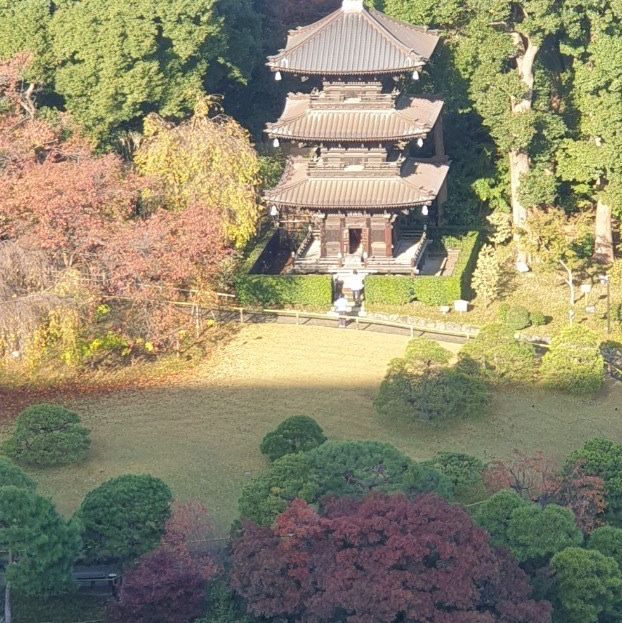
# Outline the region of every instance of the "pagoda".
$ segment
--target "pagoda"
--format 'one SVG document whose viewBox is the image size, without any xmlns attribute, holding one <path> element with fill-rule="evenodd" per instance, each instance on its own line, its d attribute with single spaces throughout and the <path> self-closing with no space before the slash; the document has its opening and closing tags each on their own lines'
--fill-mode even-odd
<svg viewBox="0 0 622 623">
<path fill-rule="evenodd" d="M 308 232 L 302 246 L 294 253 L 293 271 L 335 271 L 345 265 L 359 265 L 376 272 L 414 272 L 425 251 L 427 222 L 439 222 L 446 193 L 446 179 L 449 168 L 443 145 L 442 101 L 434 98 L 412 97 L 403 93 L 404 85 L 417 79 L 437 46 L 440 37 L 433 31 L 399 22 L 363 5 L 363 0 L 344 0 L 341 8 L 314 24 L 290 31 L 286 47 L 267 61 L 277 80 L 290 73 L 316 85 L 309 93 L 289 93 L 282 116 L 265 131 L 277 147 L 282 142 L 290 154 L 284 175 L 276 187 L 264 194 L 272 215 L 282 223 L 304 223 Z"/>
</svg>

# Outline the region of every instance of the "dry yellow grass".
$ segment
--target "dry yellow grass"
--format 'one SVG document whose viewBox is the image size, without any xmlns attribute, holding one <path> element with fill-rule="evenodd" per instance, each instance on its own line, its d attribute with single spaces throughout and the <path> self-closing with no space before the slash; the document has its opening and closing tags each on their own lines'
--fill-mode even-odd
<svg viewBox="0 0 622 623">
<path fill-rule="evenodd" d="M 426 458 L 440 450 L 464 451 L 486 458 L 510 456 L 515 449 L 530 451 L 541 449 L 559 458 L 591 436 L 602 435 L 622 439 L 622 387 L 616 387 L 594 400 L 582 400 L 538 391 L 514 390 L 497 394 L 492 415 L 436 429 L 422 425 L 380 421 L 374 413 L 372 402 L 389 360 L 402 354 L 407 341 L 406 337 L 375 333 L 268 324 L 246 327 L 208 362 L 192 370 L 171 387 L 125 392 L 102 398 L 85 399 L 72 405 L 92 430 L 93 446 L 89 462 L 80 466 L 33 472 L 42 492 L 51 496 L 64 513 L 69 514 L 78 506 L 85 493 L 108 478 L 125 473 L 150 473 L 164 479 L 180 498 L 196 497 L 208 504 L 220 532 L 224 532 L 236 514 L 237 498 L 242 484 L 266 466 L 258 448 L 263 435 L 291 414 L 312 415 L 332 439 L 373 439 L 391 442 L 415 458 Z"/>
</svg>

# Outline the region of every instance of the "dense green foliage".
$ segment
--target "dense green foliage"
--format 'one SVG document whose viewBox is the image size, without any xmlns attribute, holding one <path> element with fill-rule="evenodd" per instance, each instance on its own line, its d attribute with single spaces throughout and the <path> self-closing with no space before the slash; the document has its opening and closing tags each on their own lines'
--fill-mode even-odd
<svg viewBox="0 0 622 623">
<path fill-rule="evenodd" d="M 586 474 L 601 477 L 605 484 L 607 505 L 607 516 L 609 521 L 617 525 L 622 525 L 622 445 L 608 439 L 594 438 L 585 443 L 583 447 L 570 455 L 567 462 L 567 468 L 571 469 L 574 464 L 580 463 Z"/>
<path fill-rule="evenodd" d="M 283 421 L 275 430 L 268 433 L 263 439 L 260 446 L 261 452 L 273 461 L 287 454 L 309 451 L 325 442 L 326 438 L 317 422 L 308 416 L 293 416 Z"/>
<path fill-rule="evenodd" d="M 499 324 L 493 324 L 483 328 L 475 338 L 469 341 L 459 353 L 459 368 L 468 374 L 477 374 L 492 381 L 501 383 L 518 382 L 528 382 L 533 379 L 537 370 L 536 354 L 533 345 L 516 339 L 513 330 L 506 326 Z"/>
<path fill-rule="evenodd" d="M 83 558 L 90 562 L 125 562 L 130 561 L 151 550 L 157 546 L 163 533 L 166 520 L 169 516 L 172 497 L 170 490 L 166 484 L 159 479 L 146 475 L 127 475 L 109 480 L 87 494 L 73 519 L 80 529 L 83 545 Z"/>
<path fill-rule="evenodd" d="M 14 486 L 2 486 L 0 490 L 0 547 L 8 558 L 5 570 L 5 577 L 12 590 L 28 595 L 52 595 L 66 591 L 72 587 L 71 568 L 78 551 L 79 543 L 77 532 L 73 526 L 67 524 L 48 500 L 36 494 L 33 490 Z"/>
<path fill-rule="evenodd" d="M 582 545 L 583 537 L 570 510 L 551 504 L 543 508 L 537 504 L 526 501 L 515 493 L 508 491 L 501 491 L 477 506 L 474 511 L 474 517 L 477 523 L 490 534 L 492 543 L 498 547 L 506 547 L 521 562 L 530 562 L 539 566 L 546 563 L 553 556 L 567 547 Z"/>
<path fill-rule="evenodd" d="M 531 322 L 529 310 L 522 306 L 510 307 L 505 314 L 504 323 L 510 330 L 518 331 L 530 326 Z"/>
<path fill-rule="evenodd" d="M 313 504 L 326 496 L 362 496 L 373 491 L 384 491 L 388 492 L 402 490 L 406 475 L 412 464 L 411 460 L 391 445 L 378 442 L 339 442 L 329 441 L 306 453 L 288 454 L 277 460 L 265 471 L 244 487 L 239 502 L 240 516 L 262 525 L 269 525 L 279 513 L 283 512 L 291 501 L 297 497 Z"/>
<path fill-rule="evenodd" d="M 597 335 L 580 325 L 575 325 L 564 328 L 552 341 L 549 349 L 542 360 L 541 373 L 543 383 L 549 388 L 563 390 L 574 394 L 594 393 L 600 389 L 604 381 L 605 374 L 603 357 L 600 352 L 600 341 Z"/>
<path fill-rule="evenodd" d="M 0 487 L 9 486 L 14 486 L 18 488 L 35 490 L 37 484 L 17 466 L 11 462 L 8 458 L 0 456 Z"/>
<path fill-rule="evenodd" d="M 255 307 L 278 307 L 291 306 L 329 309 L 332 303 L 333 294 L 332 279 L 330 275 L 273 276 L 269 275 L 239 275 L 236 280 L 236 290 L 238 299 L 241 305 Z"/>
<path fill-rule="evenodd" d="M 553 599 L 555 607 L 555 622 L 560 623 L 597 623 L 602 620 L 599 615 L 614 615 L 611 621 L 619 620 L 620 612 L 619 608 L 622 597 L 622 574 L 616 561 L 596 551 L 570 547 L 556 554 L 551 561 L 551 567 L 554 573 Z"/>
<path fill-rule="evenodd" d="M 431 459 L 422 464 L 438 471 L 450 481 L 455 495 L 460 501 L 466 502 L 481 496 L 483 489 L 483 473 L 486 465 L 479 459 L 468 454 L 449 452 L 440 452 Z"/>
<path fill-rule="evenodd" d="M 15 429 L 3 445 L 3 451 L 17 462 L 29 465 L 43 467 L 71 464 L 84 460 L 90 447 L 90 435 L 88 430 L 81 425 L 79 416 L 61 406 L 49 404 L 41 404 L 28 407 L 21 412 L 16 421 Z"/>
<path fill-rule="evenodd" d="M 588 540 L 587 545 L 590 549 L 596 550 L 600 552 L 604 555 L 613 558 L 622 570 L 622 529 L 607 525 L 600 527 L 593 531 Z"/>
<path fill-rule="evenodd" d="M 143 0 L 128 3 L 120 0 L 91 0 L 87 2 L 57 2 L 20 0 L 0 3 L 0 59 L 6 59 L 21 51 L 29 51 L 33 57 L 32 78 L 41 83 L 52 98 L 61 96 L 72 115 L 97 142 L 110 145 L 119 131 L 137 128 L 146 113 L 156 112 L 168 118 L 181 118 L 192 110 L 198 98 L 207 90 L 218 90 L 228 81 L 242 81 L 257 62 L 260 18 L 252 9 L 250 0 L 175 0 L 165 3 Z"/>
<path fill-rule="evenodd" d="M 423 365 L 426 367 L 431 367 L 437 365 L 445 365 L 449 363 L 451 359 L 451 353 L 437 342 L 428 338 L 422 337 L 418 337 L 410 340 L 405 350 L 404 359 L 412 366 Z"/>
<path fill-rule="evenodd" d="M 453 499 L 455 486 L 454 485 L 455 480 L 448 474 L 437 467 L 432 461 L 414 464 L 408 471 L 404 478 L 404 484 L 403 489 L 410 497 L 414 497 L 428 493 L 433 493 L 449 501 Z"/>
<path fill-rule="evenodd" d="M 467 375 L 456 369 L 443 367 L 422 369 L 409 363 L 403 359 L 395 359 L 391 363 L 374 402 L 375 409 L 381 415 L 388 418 L 418 419 L 427 423 L 447 419 L 470 418 L 485 414 L 490 404 L 490 392 L 485 382 L 475 376 Z"/>
</svg>

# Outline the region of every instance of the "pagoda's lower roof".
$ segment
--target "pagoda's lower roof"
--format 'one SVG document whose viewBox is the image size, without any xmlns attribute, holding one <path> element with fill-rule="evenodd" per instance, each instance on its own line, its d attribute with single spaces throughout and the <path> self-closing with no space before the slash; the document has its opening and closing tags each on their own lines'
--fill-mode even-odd
<svg viewBox="0 0 622 623">
<path fill-rule="evenodd" d="M 409 98 L 397 103 L 397 107 L 374 107 L 372 102 L 367 108 L 345 102 L 333 107 L 318 107 L 311 95 L 291 95 L 288 99 L 282 116 L 278 121 L 267 125 L 267 132 L 271 138 L 311 142 L 386 142 L 408 140 L 424 137 L 432 130 L 443 108 L 443 102 L 439 100 L 419 98 Z"/>
<path fill-rule="evenodd" d="M 402 209 L 430 203 L 436 198 L 442 187 L 447 175 L 449 167 L 447 161 L 417 161 L 409 159 L 400 168 L 394 164 L 384 163 L 382 167 L 360 168 L 347 167 L 337 170 L 332 168 L 323 172 L 321 168 L 317 168 L 304 157 L 291 158 L 279 184 L 273 189 L 265 193 L 266 201 L 277 206 L 313 209 L 364 209 L 369 210 Z"/>
</svg>

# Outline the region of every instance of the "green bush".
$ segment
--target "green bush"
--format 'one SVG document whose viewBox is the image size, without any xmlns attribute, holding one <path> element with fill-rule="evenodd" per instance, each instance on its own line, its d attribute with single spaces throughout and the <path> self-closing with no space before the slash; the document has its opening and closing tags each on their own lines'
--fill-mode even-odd
<svg viewBox="0 0 622 623">
<path fill-rule="evenodd" d="M 414 497 L 429 493 L 433 493 L 449 501 L 453 500 L 454 490 L 452 480 L 446 475 L 439 470 L 426 463 L 417 463 L 409 469 L 404 479 L 404 490 L 410 497 Z"/>
<path fill-rule="evenodd" d="M 157 547 L 164 531 L 165 523 L 169 517 L 172 494 L 167 485 L 159 479 L 148 475 L 125 475 L 107 481 L 87 494 L 73 518 L 80 530 L 83 544 L 83 558 L 90 563 L 115 562 L 125 562 L 130 561 Z"/>
<path fill-rule="evenodd" d="M 604 481 L 607 505 L 607 518 L 609 522 L 618 525 L 622 525 L 622 445 L 611 440 L 599 438 L 594 438 L 586 442 L 582 448 L 570 454 L 565 465 L 566 471 L 572 470 L 577 463 L 581 464 L 584 471 L 587 475 L 599 477 Z"/>
<path fill-rule="evenodd" d="M 42 467 L 65 465 L 82 461 L 86 458 L 90 445 L 90 435 L 88 430 L 81 425 L 79 416 L 61 406 L 49 404 L 32 405 L 23 410 L 17 419 L 15 427 L 11 435 L 3 444 L 3 451 L 17 462 L 27 465 Z"/>
<path fill-rule="evenodd" d="M 410 304 L 415 298 L 415 279 L 403 276 L 369 275 L 365 279 L 364 283 L 365 291 L 365 301 L 367 306 L 400 306 Z"/>
<path fill-rule="evenodd" d="M 580 325 L 573 325 L 565 328 L 553 339 L 549 349 L 543 358 L 541 368 L 541 375 L 543 383 L 549 388 L 561 390 L 576 394 L 594 393 L 601 388 L 605 377 L 604 360 L 600 351 L 600 341 L 594 333 Z"/>
<path fill-rule="evenodd" d="M 30 478 L 17 466 L 8 459 L 8 458 L 0 456 L 0 487 L 9 486 L 13 486 L 24 489 L 36 489 L 36 483 Z"/>
<path fill-rule="evenodd" d="M 392 492 L 404 490 L 409 471 L 413 464 L 411 460 L 392 445 L 378 442 L 342 442 L 328 441 L 308 452 L 286 455 L 277 460 L 266 470 L 243 488 L 239 501 L 240 516 L 263 525 L 270 525 L 278 515 L 285 510 L 291 501 L 298 498 L 310 503 L 317 503 L 323 498 L 329 496 L 345 496 L 362 497 L 375 491 Z"/>
<path fill-rule="evenodd" d="M 441 368 L 414 369 L 404 358 L 392 361 L 374 402 L 375 409 L 380 415 L 390 418 L 418 419 L 422 421 L 429 422 L 445 419 L 470 418 L 487 412 L 491 397 L 487 384 L 478 377 L 466 375 L 455 369 Z"/>
<path fill-rule="evenodd" d="M 312 418 L 305 416 L 293 416 L 285 420 L 273 431 L 268 433 L 263 439 L 260 448 L 261 452 L 273 461 L 287 454 L 308 451 L 324 443 L 326 439 L 320 426 Z"/>
<path fill-rule="evenodd" d="M 477 336 L 466 344 L 459 354 L 459 369 L 468 374 L 475 374 L 496 382 L 528 382 L 534 379 L 537 368 L 535 348 L 531 344 L 515 339 L 513 330 L 505 325 L 493 324 L 483 328 Z"/>
<path fill-rule="evenodd" d="M 471 298 L 470 282 L 477 260 L 477 252 L 479 248 L 480 237 L 478 232 L 469 232 L 458 237 L 454 236 L 440 236 L 439 241 L 440 247 L 446 249 L 459 249 L 460 253 L 452 276 L 423 276 L 414 278 L 402 276 L 371 275 L 365 278 L 365 297 L 366 303 L 369 307 L 396 306 L 406 305 L 416 300 L 431 306 L 449 305 L 455 300 Z"/>
<path fill-rule="evenodd" d="M 423 462 L 424 464 L 437 470 L 451 481 L 454 493 L 457 499 L 464 502 L 473 500 L 480 497 L 484 489 L 483 476 L 485 465 L 480 459 L 463 453 L 443 452 L 436 454 L 431 460 Z"/>
<path fill-rule="evenodd" d="M 587 545 L 588 549 L 594 549 L 600 551 L 601 553 L 614 559 L 622 570 L 622 529 L 611 526 L 602 526 L 593 531 L 589 537 Z"/>
<path fill-rule="evenodd" d="M 520 306 L 513 307 L 507 310 L 504 323 L 509 328 L 516 331 L 529 327 L 531 323 L 529 310 L 527 308 Z"/>
<path fill-rule="evenodd" d="M 541 326 L 545 326 L 547 323 L 547 319 L 543 312 L 539 311 L 535 311 L 530 313 L 530 320 L 531 326 L 537 327 Z"/>
<path fill-rule="evenodd" d="M 436 365 L 445 365 L 449 363 L 451 359 L 451 353 L 436 342 L 428 338 L 422 337 L 418 337 L 409 341 L 407 345 L 404 357 L 405 360 L 416 365 L 424 364 L 427 368 Z"/>
<path fill-rule="evenodd" d="M 294 306 L 320 308 L 329 308 L 332 304 L 333 294 L 332 277 L 328 275 L 254 275 L 247 274 L 236 277 L 236 290 L 238 300 L 242 306 L 257 307 L 279 307 Z"/>
</svg>

